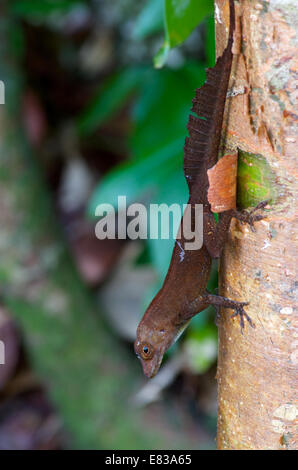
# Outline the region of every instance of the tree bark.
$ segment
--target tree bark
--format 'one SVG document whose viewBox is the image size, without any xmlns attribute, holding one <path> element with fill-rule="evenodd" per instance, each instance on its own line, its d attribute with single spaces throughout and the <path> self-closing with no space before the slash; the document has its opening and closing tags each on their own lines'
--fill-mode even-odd
<svg viewBox="0 0 298 470">
<path fill-rule="evenodd" d="M 264 199 L 270 199 L 270 208 L 265 219 L 255 224 L 255 232 L 233 220 L 228 240 L 220 264 L 220 294 L 235 299 L 249 302 L 246 311 L 257 327 L 253 329 L 247 324 L 241 336 L 238 319 L 231 320 L 230 315 L 222 311 L 219 328 L 218 389 L 218 449 L 297 449 L 297 380 L 298 344 L 297 317 L 295 313 L 295 283 L 297 244 L 295 240 L 296 225 L 295 218 L 295 197 L 297 190 L 295 175 L 295 156 L 297 145 L 297 120 L 295 128 L 295 75 L 297 52 L 297 4 L 295 0 L 281 2 L 276 0 L 258 1 L 245 0 L 235 3 L 237 10 L 237 20 L 233 51 L 235 55 L 227 111 L 228 117 L 227 146 L 229 152 L 239 149 L 238 174 L 238 203 L 245 207 L 252 206 Z M 229 20 L 228 1 L 217 0 L 216 31 L 217 49 L 220 54 L 226 41 L 226 30 Z"/>
</svg>

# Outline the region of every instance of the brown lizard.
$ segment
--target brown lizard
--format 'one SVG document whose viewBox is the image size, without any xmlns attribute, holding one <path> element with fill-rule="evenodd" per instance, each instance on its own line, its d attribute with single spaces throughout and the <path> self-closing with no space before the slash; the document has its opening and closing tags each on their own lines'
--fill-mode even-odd
<svg viewBox="0 0 298 470">
<path fill-rule="evenodd" d="M 185 250 L 186 241 L 181 230 L 182 238 L 176 240 L 170 265 L 163 285 L 147 309 L 137 329 L 137 338 L 135 342 L 135 352 L 141 361 L 145 375 L 151 379 L 159 369 L 164 354 L 185 329 L 192 317 L 203 310 L 209 305 L 234 309 L 234 316 L 240 316 L 241 333 L 244 326 L 244 317 L 252 327 L 253 323 L 243 308 L 247 302 L 240 302 L 208 293 L 206 289 L 210 274 L 212 259 L 220 257 L 227 235 L 232 217 L 249 224 L 253 229 L 253 223 L 263 218 L 262 214 L 255 214 L 256 209 L 263 209 L 268 201 L 262 202 L 250 212 L 246 211 L 229 210 L 219 214 L 219 220 L 216 224 L 207 196 L 209 183 L 207 173 L 217 162 L 222 128 L 224 111 L 233 57 L 232 48 L 235 25 L 234 1 L 230 0 L 230 22 L 228 43 L 223 53 L 217 60 L 215 66 L 206 70 L 206 82 L 201 88 L 196 90 L 192 110 L 198 117 L 190 115 L 187 128 L 190 133 L 185 142 L 184 171 L 189 190 L 188 204 L 193 208 L 197 204 L 203 204 L 203 246 L 196 250 Z M 185 212 L 180 223 L 183 228 Z"/>
</svg>

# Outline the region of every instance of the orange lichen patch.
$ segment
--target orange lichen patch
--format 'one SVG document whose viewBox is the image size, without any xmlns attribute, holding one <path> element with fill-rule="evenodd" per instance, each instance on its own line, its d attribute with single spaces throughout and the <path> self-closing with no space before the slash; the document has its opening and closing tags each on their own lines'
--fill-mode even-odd
<svg viewBox="0 0 298 470">
<path fill-rule="evenodd" d="M 208 170 L 209 189 L 208 190 L 208 200 L 211 205 L 211 210 L 218 213 L 233 209 L 236 207 L 236 192 L 237 170 L 237 153 L 225 155 L 212 168 Z"/>
</svg>

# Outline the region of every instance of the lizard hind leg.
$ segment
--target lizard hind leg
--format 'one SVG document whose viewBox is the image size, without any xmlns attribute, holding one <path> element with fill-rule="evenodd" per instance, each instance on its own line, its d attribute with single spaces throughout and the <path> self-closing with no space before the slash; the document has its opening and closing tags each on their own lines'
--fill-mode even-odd
<svg viewBox="0 0 298 470">
<path fill-rule="evenodd" d="M 253 233 L 255 230 L 254 223 L 267 217 L 266 215 L 256 212 L 264 209 L 268 203 L 268 200 L 261 202 L 251 210 L 230 210 L 219 214 L 219 222 L 216 224 L 213 214 L 210 210 L 204 212 L 204 244 L 212 258 L 215 259 L 220 257 L 226 240 L 232 216 L 238 219 L 243 224 L 248 223 Z"/>
<path fill-rule="evenodd" d="M 246 210 L 245 209 L 241 211 L 235 210 L 233 213 L 233 217 L 234 217 L 244 224 L 247 223 L 250 227 L 253 232 L 255 232 L 254 223 L 267 217 L 263 214 L 256 214 L 257 211 L 262 210 L 265 208 L 269 201 L 267 200 L 261 202 L 251 210 L 250 211 Z"/>
<path fill-rule="evenodd" d="M 249 316 L 246 312 L 244 308 L 249 302 L 241 302 L 232 300 L 218 295 L 214 295 L 207 293 L 204 296 L 205 302 L 209 304 L 214 306 L 216 310 L 218 317 L 220 307 L 229 308 L 234 310 L 234 312 L 231 316 L 231 318 L 239 316 L 240 320 L 241 333 L 242 335 L 245 325 L 245 319 L 253 329 L 255 326 L 253 322 Z"/>
</svg>

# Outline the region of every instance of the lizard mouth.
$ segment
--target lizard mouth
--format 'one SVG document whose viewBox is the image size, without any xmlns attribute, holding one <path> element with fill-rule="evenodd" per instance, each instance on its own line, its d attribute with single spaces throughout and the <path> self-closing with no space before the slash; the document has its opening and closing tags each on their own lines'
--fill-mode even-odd
<svg viewBox="0 0 298 470">
<path fill-rule="evenodd" d="M 151 379 L 152 378 L 156 375 L 160 368 L 161 363 L 163 358 L 163 353 L 159 352 L 151 361 L 144 361 L 141 359 L 142 364 L 144 373 L 146 377 Z"/>
</svg>

